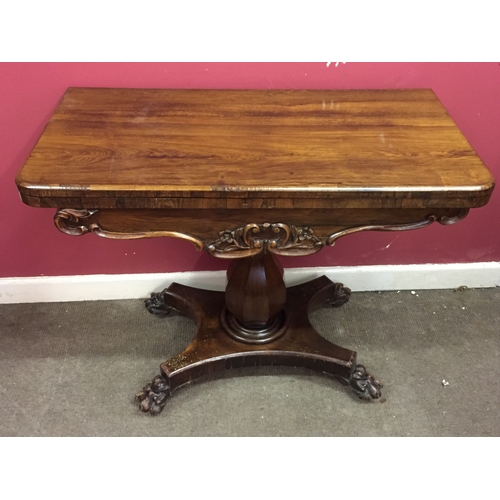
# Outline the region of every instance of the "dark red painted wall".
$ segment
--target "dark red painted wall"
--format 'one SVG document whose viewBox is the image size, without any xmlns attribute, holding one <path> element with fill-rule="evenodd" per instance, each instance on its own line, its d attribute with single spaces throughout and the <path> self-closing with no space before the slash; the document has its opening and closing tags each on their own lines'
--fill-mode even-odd
<svg viewBox="0 0 500 500">
<path fill-rule="evenodd" d="M 496 177 L 500 179 L 500 65 L 496 63 L 344 63 L 324 63 L 4 63 L 0 64 L 0 277 L 55 275 L 140 273 L 224 269 L 227 263 L 198 252 L 187 242 L 170 239 L 127 241 L 104 240 L 94 236 L 71 237 L 58 232 L 52 224 L 53 210 L 29 208 L 20 202 L 14 179 L 66 88 L 70 86 L 194 88 L 432 88 L 476 151 Z M 437 225 L 418 231 L 403 233 L 360 233 L 341 240 L 335 246 L 310 257 L 282 259 L 285 267 L 352 265 L 475 262 L 500 261 L 499 226 L 500 192 L 496 191 L 487 207 L 475 210 L 461 223 L 447 227 Z"/>
</svg>

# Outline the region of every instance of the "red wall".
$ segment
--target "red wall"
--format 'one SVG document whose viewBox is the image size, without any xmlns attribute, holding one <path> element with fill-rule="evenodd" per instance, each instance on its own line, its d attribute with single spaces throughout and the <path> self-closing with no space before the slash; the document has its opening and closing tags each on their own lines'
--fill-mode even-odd
<svg viewBox="0 0 500 500">
<path fill-rule="evenodd" d="M 53 210 L 28 208 L 20 200 L 13 180 L 37 140 L 61 96 L 68 86 L 195 88 L 432 88 L 473 147 L 496 177 L 500 179 L 500 63 L 339 63 L 249 63 L 1 63 L 0 72 L 0 277 L 56 275 L 140 273 L 224 269 L 227 263 L 199 252 L 188 242 L 171 239 L 124 241 L 105 240 L 91 235 L 71 237 L 58 232 L 52 222 Z M 282 259 L 285 267 L 469 262 L 500 261 L 499 224 L 500 191 L 496 191 L 487 207 L 472 211 L 464 221 L 449 227 L 434 225 L 425 229 L 403 233 L 359 233 L 340 240 L 336 245 L 310 257 Z"/>
</svg>

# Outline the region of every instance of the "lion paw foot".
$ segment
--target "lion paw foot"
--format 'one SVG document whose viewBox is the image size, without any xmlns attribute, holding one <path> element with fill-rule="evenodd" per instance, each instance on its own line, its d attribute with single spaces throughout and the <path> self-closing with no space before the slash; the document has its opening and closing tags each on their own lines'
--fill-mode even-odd
<svg viewBox="0 0 500 500">
<path fill-rule="evenodd" d="M 149 313 L 162 317 L 168 316 L 173 309 L 165 303 L 163 291 L 158 293 L 151 293 L 151 297 L 145 300 L 145 305 Z"/>
<path fill-rule="evenodd" d="M 368 400 L 381 398 L 381 392 L 380 390 L 383 386 L 378 380 L 368 373 L 364 365 L 358 364 L 354 368 L 349 379 L 346 380 L 351 389 L 362 399 Z"/>
<path fill-rule="evenodd" d="M 146 385 L 140 392 L 136 394 L 136 399 L 139 403 L 140 410 L 151 414 L 156 415 L 160 413 L 165 405 L 166 401 L 170 395 L 170 386 L 163 376 L 159 375 L 154 378 L 152 382 Z"/>
</svg>

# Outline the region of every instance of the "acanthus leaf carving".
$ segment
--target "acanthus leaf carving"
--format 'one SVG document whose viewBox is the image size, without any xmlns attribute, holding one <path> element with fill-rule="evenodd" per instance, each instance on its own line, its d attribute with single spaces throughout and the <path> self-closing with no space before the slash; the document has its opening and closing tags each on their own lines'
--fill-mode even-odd
<svg viewBox="0 0 500 500">
<path fill-rule="evenodd" d="M 233 258 L 253 256 L 264 250 L 279 255 L 308 255 L 317 252 L 323 248 L 324 242 L 314 234 L 313 230 L 309 228 L 299 228 L 295 226 L 282 223 L 266 223 L 261 224 L 251 223 L 233 230 L 226 230 L 219 232 L 219 238 L 206 246 L 207 252 L 220 258 Z"/>
</svg>

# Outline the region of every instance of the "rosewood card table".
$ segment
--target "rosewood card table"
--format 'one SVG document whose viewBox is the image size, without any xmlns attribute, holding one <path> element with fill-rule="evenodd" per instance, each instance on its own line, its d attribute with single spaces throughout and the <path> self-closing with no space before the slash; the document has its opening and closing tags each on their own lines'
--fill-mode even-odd
<svg viewBox="0 0 500 500">
<path fill-rule="evenodd" d="M 318 305 L 342 306 L 349 298 L 350 289 L 325 277 L 286 289 L 283 279 L 283 269 L 276 256 L 312 255 L 342 237 L 360 231 L 402 231 L 423 228 L 435 222 L 446 225 L 462 220 L 470 210 L 487 204 L 495 184 L 492 177 L 431 90 L 178 90 L 69 88 L 16 179 L 23 202 L 31 206 L 56 209 L 55 224 L 60 231 L 76 237 L 90 232 L 106 238 L 127 239 L 162 237 L 184 238 L 216 258 L 229 259 L 226 293 L 192 288 L 175 283 L 145 301 L 149 312 L 163 316 L 173 309 L 192 318 L 197 323 L 197 335 L 186 349 L 161 365 L 161 373 L 136 395 L 141 410 L 157 415 L 173 391 L 196 378 L 230 368 L 268 364 L 306 367 L 332 375 L 366 399 L 380 398 L 382 384 L 356 361 L 356 352 L 329 342 L 312 328 L 307 314 Z"/>
</svg>

